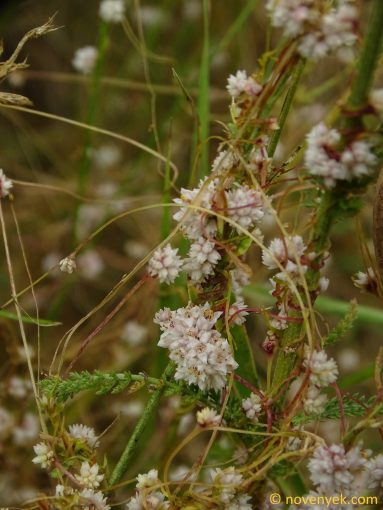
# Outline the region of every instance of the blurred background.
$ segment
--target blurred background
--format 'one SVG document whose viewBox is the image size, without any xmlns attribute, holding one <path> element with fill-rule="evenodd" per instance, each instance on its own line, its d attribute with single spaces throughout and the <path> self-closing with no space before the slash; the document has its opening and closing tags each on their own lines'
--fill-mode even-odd
<svg viewBox="0 0 383 510">
<path fill-rule="evenodd" d="M 3 60 L 9 57 L 25 32 L 46 22 L 55 13 L 56 31 L 28 43 L 20 57 L 29 61 L 29 70 L 16 72 L 3 81 L 0 90 L 25 95 L 34 103 L 34 112 L 47 112 L 55 118 L 0 107 L 1 167 L 14 182 L 13 203 L 32 280 L 50 272 L 35 288 L 35 297 L 26 291 L 20 301 L 26 313 L 38 317 L 61 324 L 40 329 L 41 351 L 38 355 L 36 324 L 26 324 L 31 356 L 40 375 L 49 371 L 55 350 L 65 332 L 96 307 L 125 274 L 129 273 L 160 241 L 163 222 L 163 194 L 165 165 L 153 156 L 122 139 L 95 132 L 59 120 L 57 116 L 92 125 L 132 139 L 171 158 L 179 172 L 170 194 L 174 198 L 181 186 L 188 186 L 196 152 L 196 126 L 194 110 L 198 102 L 202 52 L 204 41 L 202 0 L 128 1 L 127 23 L 103 25 L 98 15 L 98 1 L 58 0 L 1 1 L 0 29 L 4 44 Z M 49 479 L 31 463 L 33 446 L 38 440 L 39 430 L 17 321 L 0 316 L 0 505 L 19 505 L 43 491 L 50 492 Z M 232 2 L 211 1 L 209 32 L 210 90 L 210 162 L 224 133 L 221 122 L 229 122 L 229 97 L 225 90 L 228 75 L 239 69 L 256 72 L 259 59 L 279 38 L 269 30 L 263 2 L 239 0 Z M 74 368 L 159 373 L 161 363 L 156 345 L 158 333 L 152 319 L 161 299 L 171 303 L 173 298 L 188 300 L 184 287 L 173 288 L 171 296 L 151 282 L 134 295 L 125 308 L 99 333 Z M 345 92 L 352 73 L 349 54 L 340 60 L 330 58 L 308 68 L 276 155 L 279 163 L 286 159 L 297 144 L 301 144 L 307 131 L 329 113 Z M 362 245 L 372 251 L 371 234 L 372 230 L 371 191 L 357 221 L 345 220 L 333 229 L 333 252 L 326 271 L 331 283 L 327 295 L 346 303 L 355 297 L 359 302 L 379 309 L 378 299 L 361 293 L 352 285 L 351 276 L 371 263 L 362 255 Z M 99 435 L 112 424 L 100 445 L 112 463 L 121 450 L 123 442 L 142 410 L 147 394 L 144 390 L 136 394 L 101 397 L 88 393 L 78 396 L 68 405 L 67 422 L 93 426 Z M 342 388 L 369 394 L 374 390 L 366 380 L 372 373 L 372 364 L 381 341 L 382 314 L 359 317 L 354 328 L 333 351 L 340 366 Z M 194 423 L 194 415 L 174 397 L 163 402 L 155 430 L 131 470 L 131 477 L 160 463 Z M 18 291 L 29 285 L 15 220 L 9 208 L 4 206 L 9 244 Z M 118 299 L 95 312 L 74 334 L 62 361 L 65 367 L 76 353 L 82 340 L 99 324 Z M 95 73 L 83 74 L 72 66 L 76 50 L 88 46 L 98 47 L 101 56 Z M 260 374 L 264 373 L 266 358 L 260 347 L 266 333 L 259 317 L 249 316 L 248 327 Z M 254 275 L 250 301 L 257 307 L 263 298 L 258 290 L 267 287 L 267 272 L 261 267 L 259 252 L 254 249 L 249 256 Z M 298 219 L 295 195 L 284 212 L 284 221 L 299 225 L 304 234 L 310 210 L 300 209 Z M 57 270 L 58 262 L 83 243 L 77 261 L 78 270 L 70 275 Z M 5 257 L 1 256 L 0 299 L 3 307 L 11 297 Z M 213 461 L 237 447 L 224 435 L 211 453 Z M 345 304 L 340 312 L 330 307 L 324 315 L 323 328 L 334 326 L 344 312 Z M 195 459 L 187 447 L 174 467 L 174 477 Z M 320 424 L 328 441 L 336 441 L 339 433 L 337 422 Z M 116 215 L 132 210 L 88 241 L 88 235 Z M 267 241 L 278 234 L 272 223 L 263 225 Z M 142 274 L 142 270 L 119 292 L 120 299 Z M 159 206 L 134 213 L 134 209 L 155 204 Z M 3 308 L 14 313 L 11 303 Z"/>
</svg>

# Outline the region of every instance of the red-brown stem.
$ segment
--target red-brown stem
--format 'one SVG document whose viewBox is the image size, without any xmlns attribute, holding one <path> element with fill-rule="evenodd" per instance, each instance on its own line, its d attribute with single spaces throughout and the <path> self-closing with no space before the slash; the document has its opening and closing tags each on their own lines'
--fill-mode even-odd
<svg viewBox="0 0 383 510">
<path fill-rule="evenodd" d="M 252 392 L 261 398 L 263 402 L 265 399 L 265 395 L 257 388 L 251 383 L 237 374 L 234 374 L 234 379 L 247 388 Z"/>
<path fill-rule="evenodd" d="M 341 391 L 336 383 L 333 383 L 329 386 L 332 386 L 335 390 L 338 401 L 340 412 L 340 416 L 341 420 L 340 423 L 340 427 L 341 435 L 344 436 L 346 432 L 346 425 L 344 408 L 342 395 Z"/>
<path fill-rule="evenodd" d="M 295 409 L 294 408 L 297 402 L 300 398 L 303 392 L 306 387 L 309 380 L 310 375 L 310 371 L 306 370 L 302 384 L 291 402 L 285 412 L 285 416 L 288 416 L 291 411 Z"/>
<path fill-rule="evenodd" d="M 105 318 L 85 339 L 82 343 L 74 358 L 72 360 L 65 371 L 64 376 L 65 378 L 88 346 L 91 341 L 110 321 L 120 310 L 136 291 L 143 286 L 144 283 L 150 278 L 148 274 L 145 274 L 129 291 L 122 299 L 117 305 Z"/>
</svg>

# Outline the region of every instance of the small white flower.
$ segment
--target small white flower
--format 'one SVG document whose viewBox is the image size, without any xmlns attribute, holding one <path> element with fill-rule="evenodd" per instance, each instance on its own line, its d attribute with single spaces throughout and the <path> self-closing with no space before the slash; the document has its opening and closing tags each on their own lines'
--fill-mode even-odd
<svg viewBox="0 0 383 510">
<path fill-rule="evenodd" d="M 182 230 L 189 239 L 196 240 L 201 237 L 214 237 L 217 230 L 217 223 L 215 217 L 204 212 L 194 209 L 190 206 L 197 206 L 208 211 L 212 209 L 214 197 L 216 192 L 217 181 L 213 180 L 206 184 L 206 180 L 201 180 L 198 187 L 190 190 L 181 187 L 181 193 L 180 197 L 173 200 L 175 204 L 180 205 L 180 210 L 173 215 L 173 219 L 178 222 L 182 221 Z"/>
<path fill-rule="evenodd" d="M 325 292 L 328 288 L 330 283 L 328 278 L 323 276 L 319 279 L 318 284 L 318 290 L 321 294 Z"/>
<path fill-rule="evenodd" d="M 53 461 L 54 453 L 46 443 L 41 442 L 33 446 L 34 451 L 36 455 L 31 461 L 35 464 L 41 464 L 41 468 L 45 469 L 49 467 Z"/>
<path fill-rule="evenodd" d="M 355 447 L 346 452 L 344 446 L 334 444 L 329 447 L 322 445 L 316 448 L 313 455 L 308 464 L 308 468 L 310 472 L 310 477 L 319 492 L 323 494 L 349 494 L 353 489 L 353 485 L 366 464 L 366 459 L 360 446 Z"/>
<path fill-rule="evenodd" d="M 182 260 L 178 254 L 178 249 L 173 249 L 170 244 L 168 244 L 162 248 L 157 249 L 154 253 L 148 264 L 148 271 L 151 276 L 158 277 L 160 282 L 168 284 L 172 283 L 177 277 L 182 266 Z"/>
<path fill-rule="evenodd" d="M 110 510 L 111 506 L 107 504 L 107 499 L 101 491 L 95 491 L 92 489 L 86 488 L 81 491 L 80 496 L 86 500 L 86 503 L 90 504 L 86 506 L 81 506 L 82 510 Z"/>
<path fill-rule="evenodd" d="M 327 401 L 327 396 L 320 393 L 320 389 L 315 386 L 310 385 L 307 390 L 303 403 L 304 409 L 307 414 L 319 414 L 323 412 L 325 408 Z"/>
<path fill-rule="evenodd" d="M 213 329 L 216 322 L 221 315 L 221 312 L 213 312 L 207 302 L 202 306 L 195 306 L 190 303 L 187 307 L 172 311 L 167 308 L 159 311 L 156 315 L 154 321 L 159 324 L 162 332 L 158 346 L 170 349 L 169 358 L 176 363 L 175 380 L 185 380 L 188 384 L 197 384 L 201 390 L 211 389 L 220 390 L 226 385 L 227 376 L 239 366 L 232 356 L 229 343 L 217 330 Z"/>
<path fill-rule="evenodd" d="M 213 162 L 212 167 L 212 171 L 218 174 L 222 174 L 230 170 L 238 164 L 238 159 L 233 151 L 229 150 L 221 150 L 218 154 Z"/>
<path fill-rule="evenodd" d="M 99 442 L 94 429 L 85 425 L 81 424 L 74 424 L 69 426 L 69 435 L 75 439 L 82 440 L 90 446 L 90 447 L 95 448 L 99 446 Z"/>
<path fill-rule="evenodd" d="M 159 483 L 158 472 L 159 471 L 155 469 L 151 469 L 150 471 L 144 474 L 138 474 L 136 488 L 139 490 L 147 489 Z"/>
<path fill-rule="evenodd" d="M 373 489 L 378 487 L 383 488 L 383 454 L 380 454 L 370 460 L 366 464 L 366 470 L 368 474 L 368 488 Z"/>
<path fill-rule="evenodd" d="M 74 273 L 73 272 L 76 268 L 76 261 L 71 257 L 67 257 L 63 259 L 62 259 L 59 264 L 60 265 L 60 269 L 62 272 L 66 272 L 70 274 Z"/>
<path fill-rule="evenodd" d="M 217 414 L 215 410 L 214 410 L 210 408 L 206 407 L 200 411 L 197 411 L 196 418 L 197 416 L 197 422 L 200 427 L 212 427 L 219 426 L 221 422 L 221 416 Z"/>
<path fill-rule="evenodd" d="M 192 280 L 198 282 L 205 279 L 205 277 L 213 273 L 214 266 L 216 265 L 221 258 L 221 256 L 215 248 L 215 243 L 208 240 L 202 237 L 201 236 L 198 240 L 191 244 L 188 255 L 184 262 L 183 269 L 188 272 L 189 275 Z"/>
<path fill-rule="evenodd" d="M 291 273 L 293 267 L 291 263 L 296 264 L 296 259 L 300 260 L 306 249 L 306 247 L 301 236 L 297 235 L 283 240 L 279 238 L 276 238 L 271 241 L 268 249 L 264 249 L 262 252 L 262 261 L 264 265 L 270 269 L 274 269 L 278 268 L 277 262 L 284 266 L 290 261 L 290 271 Z"/>
<path fill-rule="evenodd" d="M 261 221 L 264 216 L 264 211 L 262 195 L 259 191 L 253 189 L 246 185 L 243 185 L 226 192 L 227 204 L 227 216 L 245 229 L 251 229 L 257 223 Z M 239 229 L 237 229 L 240 234 L 244 233 Z"/>
<path fill-rule="evenodd" d="M 100 18 L 106 22 L 117 23 L 123 21 L 125 12 L 125 4 L 124 0 L 102 0 L 100 4 L 99 13 Z"/>
<path fill-rule="evenodd" d="M 58 484 L 57 483 L 55 490 L 55 496 L 58 497 L 64 497 L 65 493 L 65 489 L 64 485 Z"/>
<path fill-rule="evenodd" d="M 261 403 L 262 399 L 257 395 L 251 392 L 250 396 L 242 401 L 242 407 L 246 414 L 247 418 L 255 423 L 258 421 L 258 417 L 262 410 L 262 406 Z"/>
<path fill-rule="evenodd" d="M 327 354 L 324 350 L 318 351 L 315 350 L 311 352 L 308 347 L 306 347 L 305 354 L 304 367 L 308 367 L 310 371 L 310 380 L 311 384 L 321 387 L 327 386 L 337 380 L 338 372 L 337 364 L 333 358 L 328 358 Z"/>
<path fill-rule="evenodd" d="M 93 46 L 86 46 L 76 50 L 72 63 L 73 67 L 79 72 L 83 74 L 88 75 L 92 73 L 95 67 L 97 61 L 98 55 L 98 50 Z"/>
<path fill-rule="evenodd" d="M 135 346 L 142 345 L 146 339 L 148 334 L 148 328 L 134 320 L 126 322 L 122 329 L 121 335 L 121 339 L 126 342 L 131 346 Z"/>
<path fill-rule="evenodd" d="M 1 168 L 0 171 L 0 198 L 3 198 L 9 195 L 10 190 L 13 188 L 13 182 L 8 178 L 6 176 L 3 170 Z"/>
<path fill-rule="evenodd" d="M 252 77 L 248 77 L 246 71 L 242 70 L 238 70 L 235 75 L 230 75 L 228 79 L 227 89 L 231 97 L 234 99 L 238 98 L 240 95 L 244 93 L 250 96 L 256 97 L 262 90 L 262 86 L 255 81 Z"/>
<path fill-rule="evenodd" d="M 98 474 L 99 470 L 98 464 L 90 465 L 88 461 L 86 461 L 81 463 L 80 474 L 75 476 L 80 485 L 86 488 L 91 489 L 97 489 L 104 478 L 104 474 Z"/>
<path fill-rule="evenodd" d="M 372 267 L 368 267 L 366 272 L 358 271 L 352 278 L 353 284 L 358 288 L 364 291 L 368 290 L 369 287 L 373 288 L 376 287 L 377 283 L 376 275 L 374 270 Z"/>
<path fill-rule="evenodd" d="M 247 307 L 242 298 L 238 298 L 236 302 L 231 305 L 229 309 L 229 319 L 235 324 L 240 325 L 246 322 L 246 315 L 247 317 L 249 313 L 246 309 Z"/>
</svg>

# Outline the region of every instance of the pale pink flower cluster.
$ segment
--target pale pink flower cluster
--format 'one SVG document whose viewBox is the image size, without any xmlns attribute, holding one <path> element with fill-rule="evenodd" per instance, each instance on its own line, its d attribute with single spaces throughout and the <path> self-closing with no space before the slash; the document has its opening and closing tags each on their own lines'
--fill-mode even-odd
<svg viewBox="0 0 383 510">
<path fill-rule="evenodd" d="M 160 282 L 168 284 L 173 283 L 179 273 L 182 266 L 182 261 L 178 254 L 178 249 L 173 249 L 169 243 L 162 248 L 157 249 L 150 260 L 148 266 L 148 273 L 154 277 L 158 277 Z"/>
<path fill-rule="evenodd" d="M 373 154 L 371 145 L 367 142 L 362 140 L 357 140 L 352 142 L 342 150 L 338 149 L 341 138 L 340 133 L 335 129 L 327 128 L 322 122 L 313 128 L 307 136 L 307 147 L 305 155 L 305 164 L 311 175 L 317 176 L 323 178 L 325 185 L 330 188 L 335 186 L 338 181 L 349 181 L 355 178 L 359 178 L 370 174 L 377 162 L 377 157 Z"/>
<path fill-rule="evenodd" d="M 255 79 L 250 76 L 248 76 L 246 71 L 242 70 L 238 70 L 235 75 L 230 75 L 228 79 L 227 89 L 230 95 L 234 99 L 236 99 L 242 95 L 245 94 L 252 97 L 255 97 L 261 93 L 262 87 Z"/>
<path fill-rule="evenodd" d="M 334 358 L 328 358 L 327 354 L 324 350 L 318 351 L 311 351 L 307 346 L 306 348 L 303 366 L 309 369 L 309 385 L 306 391 L 303 403 L 305 412 L 309 414 L 317 414 L 323 412 L 327 399 L 326 395 L 321 393 L 321 388 L 328 386 L 328 385 L 336 382 L 338 374 L 338 368 Z"/>
<path fill-rule="evenodd" d="M 217 155 L 212 164 L 212 172 L 216 174 L 223 174 L 227 172 L 239 164 L 239 160 L 233 151 L 229 149 L 219 151 Z"/>
<path fill-rule="evenodd" d="M 250 396 L 242 401 L 242 407 L 246 414 L 247 418 L 255 423 L 258 421 L 258 417 L 262 410 L 261 400 L 260 396 L 253 393 L 251 393 Z"/>
<path fill-rule="evenodd" d="M 210 474 L 214 490 L 213 488 L 214 495 L 218 500 L 222 506 L 220 507 L 224 510 L 252 510 L 252 506 L 250 502 L 251 497 L 245 493 L 241 493 L 240 487 L 243 481 L 243 476 L 239 473 L 238 473 L 234 467 L 229 467 L 223 470 L 219 468 L 210 470 Z"/>
<path fill-rule="evenodd" d="M 303 57 L 316 60 L 344 48 L 351 48 L 357 40 L 356 28 L 358 17 L 358 13 L 354 0 L 340 0 L 335 8 L 331 8 L 324 2 L 318 2 L 314 0 L 267 0 L 266 7 L 270 13 L 273 26 L 283 28 L 284 34 L 289 37 L 298 37 L 298 51 Z"/>
<path fill-rule="evenodd" d="M 311 459 L 309 460 L 308 467 L 310 473 L 310 477 L 317 491 L 323 495 L 338 494 L 352 494 L 358 487 L 358 485 L 361 481 L 361 475 L 366 466 L 368 456 L 369 452 L 364 450 L 358 445 L 346 452 L 343 445 L 334 444 L 331 446 L 322 445 L 316 448 Z"/>
<path fill-rule="evenodd" d="M 276 238 L 271 241 L 269 246 L 267 249 L 263 249 L 262 254 L 262 261 L 264 265 L 270 269 L 279 269 L 279 265 L 283 266 L 285 271 L 289 274 L 297 274 L 298 268 L 297 260 L 302 264 L 301 258 L 304 254 L 306 250 L 306 247 L 301 236 L 296 235 L 285 239 Z M 276 276 L 281 279 L 285 279 L 282 272 Z"/>
<path fill-rule="evenodd" d="M 151 469 L 148 473 L 137 475 L 136 494 L 127 502 L 127 510 L 143 510 L 147 509 L 154 510 L 166 510 L 170 508 L 170 504 L 163 493 L 159 490 L 161 482 L 158 477 L 158 471 L 155 469 Z"/>
<path fill-rule="evenodd" d="M 252 228 L 264 218 L 264 205 L 262 196 L 260 192 L 246 185 L 242 185 L 234 188 L 226 192 L 227 204 L 227 216 L 234 221 L 241 227 L 248 230 Z M 244 233 L 236 227 L 239 234 Z"/>
<path fill-rule="evenodd" d="M 188 384 L 195 384 L 202 390 L 210 389 L 221 390 L 226 384 L 227 378 L 238 366 L 232 355 L 228 342 L 214 327 L 222 312 L 213 312 L 208 303 L 202 306 L 190 304 L 186 307 L 172 311 L 168 308 L 158 311 L 153 322 L 158 323 L 162 331 L 158 345 L 170 350 L 169 358 L 176 363 L 175 379 L 184 381 Z"/>
</svg>

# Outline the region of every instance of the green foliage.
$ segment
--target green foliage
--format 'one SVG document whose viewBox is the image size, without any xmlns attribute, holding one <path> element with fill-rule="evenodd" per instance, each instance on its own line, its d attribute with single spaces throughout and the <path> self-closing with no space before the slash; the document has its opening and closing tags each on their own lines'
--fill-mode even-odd
<svg viewBox="0 0 383 510">
<path fill-rule="evenodd" d="M 373 405 L 375 400 L 374 396 L 369 398 L 363 395 L 357 393 L 353 395 L 347 394 L 343 396 L 343 403 L 344 415 L 350 417 L 359 417 L 364 415 L 369 407 Z M 338 399 L 335 397 L 328 401 L 323 412 L 315 415 L 307 415 L 301 413 L 294 417 L 293 422 L 294 426 L 302 425 L 314 421 L 320 421 L 338 419 L 341 417 L 341 413 L 339 405 Z"/>
<path fill-rule="evenodd" d="M 132 382 L 132 376 L 130 372 L 116 373 L 105 373 L 98 371 L 91 372 L 86 371 L 80 372 L 72 372 L 66 380 L 62 379 L 56 376 L 45 379 L 40 382 L 40 386 L 43 392 L 47 395 L 55 398 L 60 404 L 71 398 L 76 394 L 85 390 L 94 390 L 96 394 L 103 395 L 110 393 L 119 393 L 128 387 Z"/>
<path fill-rule="evenodd" d="M 333 344 L 345 336 L 352 327 L 357 316 L 357 303 L 355 299 L 350 302 L 350 307 L 348 313 L 338 323 L 324 340 L 324 346 L 332 345 Z"/>
</svg>

